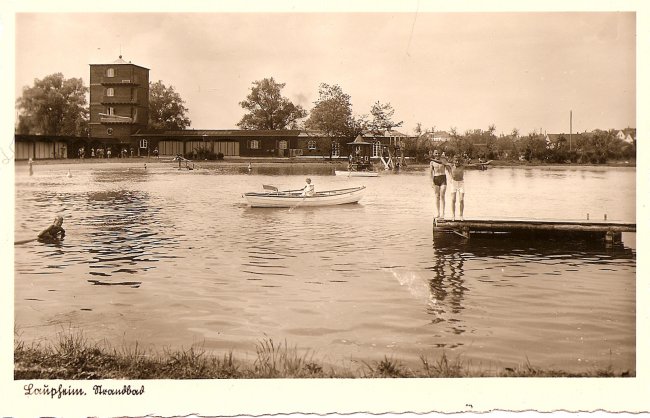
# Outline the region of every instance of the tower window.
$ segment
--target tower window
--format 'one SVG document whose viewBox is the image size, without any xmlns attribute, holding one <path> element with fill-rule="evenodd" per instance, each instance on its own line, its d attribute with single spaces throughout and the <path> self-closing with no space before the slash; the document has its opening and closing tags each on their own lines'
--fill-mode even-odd
<svg viewBox="0 0 650 418">
<path fill-rule="evenodd" d="M 108 68 L 106 72 L 106 76 L 109 77 L 113 77 L 115 76 L 114 69 L 112 68 Z"/>
<path fill-rule="evenodd" d="M 249 144 L 249 148 L 252 149 L 259 149 L 259 141 L 257 140 L 251 140 Z"/>
<path fill-rule="evenodd" d="M 113 135 L 113 128 L 108 128 L 107 130 L 107 134 L 109 135 Z"/>
<path fill-rule="evenodd" d="M 114 107 L 108 107 L 107 110 L 107 115 L 111 115 L 111 116 L 115 114 L 115 110 Z"/>
<path fill-rule="evenodd" d="M 112 97 L 114 96 L 114 88 L 107 88 L 106 93 L 107 96 Z"/>
</svg>

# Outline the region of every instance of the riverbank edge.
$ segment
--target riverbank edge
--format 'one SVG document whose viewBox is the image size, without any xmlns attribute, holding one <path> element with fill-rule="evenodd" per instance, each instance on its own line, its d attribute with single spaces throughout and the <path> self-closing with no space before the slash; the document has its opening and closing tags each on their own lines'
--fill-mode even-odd
<svg viewBox="0 0 650 418">
<path fill-rule="evenodd" d="M 222 160 L 192 160 L 193 164 L 212 166 L 224 165 L 246 167 L 250 163 L 251 167 L 283 164 L 298 165 L 310 165 L 314 164 L 347 167 L 347 159 L 332 159 L 320 157 L 294 157 L 290 158 L 260 157 L 227 157 Z M 127 158 L 115 158 L 57 159 L 41 159 L 33 161 L 33 166 L 42 165 L 67 164 L 75 165 L 86 164 L 130 164 L 134 165 L 163 163 L 172 165 L 179 164 L 170 157 L 132 157 Z M 596 168 L 601 167 L 627 167 L 636 168 L 636 161 L 613 161 L 602 164 L 589 164 L 567 163 L 563 164 L 536 162 L 525 162 L 506 160 L 493 160 L 488 167 L 547 167 L 551 168 L 574 167 Z M 413 167 L 417 168 L 428 167 L 429 163 L 419 162 L 407 163 L 406 168 Z M 16 167 L 28 166 L 28 160 L 14 160 Z M 381 170 L 384 169 L 379 162 L 374 165 Z"/>
<path fill-rule="evenodd" d="M 277 342 L 267 337 L 256 344 L 256 358 L 252 361 L 241 361 L 230 351 L 220 356 L 208 352 L 200 346 L 187 349 L 164 349 L 162 353 L 144 349 L 137 343 L 129 347 L 114 348 L 105 342 L 101 344 L 91 342 L 80 332 L 59 333 L 56 341 L 27 344 L 18 337 L 14 338 L 14 380 L 45 379 L 63 379 L 78 380 L 101 379 L 237 379 L 302 378 L 448 378 L 469 377 L 635 377 L 635 371 L 615 372 L 610 366 L 605 369 L 592 369 L 581 372 L 571 372 L 560 370 L 545 370 L 532 366 L 528 360 L 515 368 L 478 368 L 460 358 L 449 359 L 445 352 L 432 360 L 420 355 L 421 366 L 417 370 L 404 366 L 400 360 L 387 356 L 382 361 L 360 362 L 357 368 L 340 366 L 335 368 L 327 365 L 314 358 L 314 354 L 289 345 L 286 341 Z"/>
</svg>

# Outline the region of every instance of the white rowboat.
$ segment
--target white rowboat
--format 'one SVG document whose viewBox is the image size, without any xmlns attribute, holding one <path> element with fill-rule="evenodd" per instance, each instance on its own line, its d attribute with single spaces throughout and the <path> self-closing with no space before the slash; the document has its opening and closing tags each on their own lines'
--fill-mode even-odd
<svg viewBox="0 0 650 418">
<path fill-rule="evenodd" d="M 243 195 L 251 207 L 274 207 L 278 208 L 287 207 L 291 208 L 296 207 L 310 207 L 327 206 L 356 203 L 362 198 L 365 186 L 351 188 L 317 192 L 312 196 L 303 196 L 301 190 L 276 191 L 259 193 L 255 192 L 246 193 Z"/>
<path fill-rule="evenodd" d="M 339 176 L 358 177 L 376 177 L 378 176 L 378 172 L 372 171 L 355 171 L 339 170 L 335 170 L 335 175 Z"/>
</svg>

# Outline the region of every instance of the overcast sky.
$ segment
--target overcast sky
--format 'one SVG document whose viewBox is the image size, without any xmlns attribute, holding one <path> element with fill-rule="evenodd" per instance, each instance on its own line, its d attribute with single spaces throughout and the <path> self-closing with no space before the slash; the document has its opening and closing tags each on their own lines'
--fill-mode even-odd
<svg viewBox="0 0 650 418">
<path fill-rule="evenodd" d="M 551 133 L 569 132 L 569 111 L 573 110 L 573 131 L 636 127 L 635 14 L 614 12 L 546 13 L 441 13 L 404 11 L 387 13 L 86 13 L 82 14 L 18 13 L 16 17 L 16 96 L 20 96 L 23 87 L 54 72 L 62 72 L 66 78 L 81 77 L 89 85 L 89 63 L 111 63 L 121 54 L 125 60 L 150 69 L 150 80 L 172 85 L 186 102 L 193 129 L 233 129 L 244 113 L 238 103 L 246 97 L 253 81 L 269 77 L 286 84 L 282 94 L 309 111 L 317 98 L 319 83 L 338 84 L 350 96 L 355 115 L 368 114 L 373 102 L 392 103 L 396 119 L 405 121 L 401 131 L 411 134 L 417 123 L 436 130 L 488 128 L 493 123 L 499 132 L 508 133 L 515 127 L 523 134 L 539 129 Z"/>
</svg>

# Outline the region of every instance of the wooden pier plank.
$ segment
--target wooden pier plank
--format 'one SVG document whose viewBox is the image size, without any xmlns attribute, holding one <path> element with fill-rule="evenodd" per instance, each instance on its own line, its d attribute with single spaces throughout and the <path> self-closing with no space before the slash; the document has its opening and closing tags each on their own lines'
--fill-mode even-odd
<svg viewBox="0 0 650 418">
<path fill-rule="evenodd" d="M 586 232 L 636 232 L 636 224 L 622 221 L 594 220 L 568 220 L 546 219 L 504 218 L 500 219 L 468 219 L 461 221 L 457 221 L 438 219 L 434 219 L 434 229 L 441 230 L 459 230 L 468 229 L 473 232 L 488 231 L 498 232 L 531 231 L 563 231 Z"/>
</svg>

